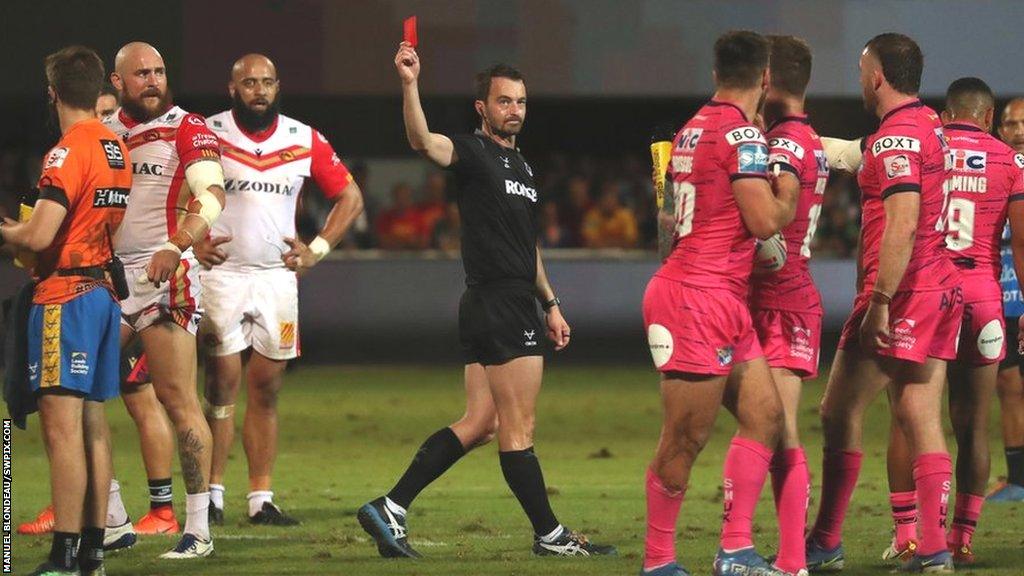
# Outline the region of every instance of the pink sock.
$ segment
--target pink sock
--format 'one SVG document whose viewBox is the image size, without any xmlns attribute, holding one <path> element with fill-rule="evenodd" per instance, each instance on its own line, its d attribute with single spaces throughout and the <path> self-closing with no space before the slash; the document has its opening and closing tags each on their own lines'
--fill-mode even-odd
<svg viewBox="0 0 1024 576">
<path fill-rule="evenodd" d="M 917 494 L 915 490 L 906 492 L 891 492 L 889 497 L 892 515 L 896 531 L 896 541 L 898 549 L 904 549 L 909 541 L 917 542 Z"/>
<path fill-rule="evenodd" d="M 956 497 L 953 524 L 947 541 L 950 546 L 958 547 L 971 545 L 972 537 L 981 513 L 984 497 L 976 495 L 958 493 Z"/>
<path fill-rule="evenodd" d="M 822 479 L 821 501 L 816 521 L 810 537 L 819 545 L 827 549 L 833 549 L 841 543 L 842 528 L 846 512 L 859 475 L 863 454 L 859 451 L 833 451 L 824 451 Z"/>
<path fill-rule="evenodd" d="M 920 538 L 918 554 L 923 555 L 935 554 L 946 549 L 946 541 L 945 532 L 950 485 L 952 477 L 952 465 L 948 452 L 920 454 L 914 461 L 914 478 L 918 494 Z"/>
<path fill-rule="evenodd" d="M 676 560 L 675 547 L 675 536 L 677 519 L 685 491 L 672 492 L 665 488 L 658 477 L 648 468 L 646 475 L 645 487 L 647 503 L 647 526 L 644 557 L 644 570 L 650 570 L 670 563 Z"/>
<path fill-rule="evenodd" d="M 805 547 L 805 533 L 809 491 L 809 472 L 805 452 L 801 447 L 776 452 L 771 465 L 772 484 L 779 528 L 779 546 L 775 566 L 786 572 L 795 574 L 800 570 L 806 568 Z"/>
<path fill-rule="evenodd" d="M 724 509 L 720 545 L 723 550 L 737 550 L 753 546 L 752 535 L 752 524 L 754 511 L 766 478 L 772 457 L 772 451 L 758 442 L 740 437 L 733 437 L 726 456 L 723 469 Z"/>
</svg>

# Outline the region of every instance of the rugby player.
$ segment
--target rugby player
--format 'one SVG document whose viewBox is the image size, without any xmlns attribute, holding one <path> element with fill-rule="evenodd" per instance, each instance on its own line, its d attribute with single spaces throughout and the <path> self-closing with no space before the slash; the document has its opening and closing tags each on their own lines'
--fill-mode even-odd
<svg viewBox="0 0 1024 576">
<path fill-rule="evenodd" d="M 720 544 L 712 572 L 717 575 L 746 573 L 783 574 L 756 553 L 752 539 L 753 514 L 780 436 L 783 408 L 752 322 L 747 300 L 757 238 L 769 238 L 793 220 L 801 188 L 799 172 L 779 155 L 779 163 L 769 171 L 769 150 L 762 132 L 752 122 L 760 110 L 770 84 L 768 39 L 749 31 L 731 31 L 718 38 L 714 47 L 715 96 L 675 135 L 659 222 L 659 253 L 664 262 L 646 287 L 642 311 L 654 364 L 661 374 L 661 395 L 664 417 L 658 449 L 646 473 L 647 526 L 642 576 L 681 576 L 689 573 L 676 561 L 675 543 L 676 522 L 693 463 L 708 439 L 723 399 L 740 424 L 725 458 L 723 477 L 725 503 Z"/>
<path fill-rule="evenodd" d="M 786 572 L 795 574 L 806 568 L 804 543 L 809 484 L 807 460 L 798 435 L 798 421 L 801 381 L 817 377 L 823 311 L 819 294 L 809 271 L 810 247 L 817 225 L 829 172 L 822 146 L 804 111 L 805 94 L 811 71 L 812 55 L 806 41 L 790 36 L 768 36 L 771 45 L 770 66 L 771 84 L 764 107 L 770 163 L 794 174 L 800 181 L 800 193 L 794 220 L 780 232 L 786 243 L 787 256 L 784 266 L 775 273 L 755 273 L 751 278 L 750 304 L 753 323 L 782 402 L 784 421 L 780 443 L 771 463 L 771 474 L 779 527 L 779 553 L 773 565 Z"/>
<path fill-rule="evenodd" d="M 551 509 L 533 439 L 536 400 L 541 387 L 546 335 L 560 351 L 570 343 L 570 329 L 561 312 L 560 304 L 546 276 L 537 244 L 536 214 L 538 193 L 531 168 L 515 146 L 526 116 L 526 88 L 522 75 L 513 67 L 499 63 L 477 75 L 476 111 L 481 120 L 481 128 L 472 134 L 449 136 L 430 132 L 420 102 L 418 87 L 420 63 L 414 47 L 403 41 L 394 60 L 402 84 L 406 133 L 411 147 L 439 167 L 453 171 L 457 184 L 457 200 L 463 225 L 461 246 L 467 286 L 459 307 L 459 333 L 465 361 L 466 413 L 461 419 L 431 435 L 420 448 L 403 476 L 390 492 L 362 506 L 357 513 L 360 524 L 374 539 L 382 557 L 415 557 L 420 555 L 407 543 L 406 512 L 416 496 L 470 450 L 497 436 L 502 473 L 532 524 L 534 536 L 533 554 L 545 556 L 584 556 L 616 554 L 615 547 L 594 544 L 561 524 Z"/>
<path fill-rule="evenodd" d="M 946 543 L 956 565 L 974 563 L 972 537 L 979 519 L 990 472 L 988 437 L 988 417 L 999 365 L 1006 352 L 1000 272 L 1000 239 L 1010 209 L 1010 227 L 1024 237 L 1024 180 L 1024 157 L 990 134 L 996 100 L 989 86 L 978 78 L 960 78 L 948 86 L 942 120 L 952 159 L 952 172 L 945 185 L 948 196 L 946 246 L 962 277 L 964 301 L 962 326 L 956 361 L 949 369 L 949 410 L 957 443 L 955 510 Z M 889 454 L 890 498 L 896 530 L 893 541 L 882 558 L 908 560 L 917 547 L 916 497 L 908 443 L 899 426 L 892 426 Z"/>
<path fill-rule="evenodd" d="M 96 103 L 95 109 L 97 116 L 101 119 L 111 115 L 116 112 L 120 104 L 120 100 L 118 92 L 110 82 L 106 81 L 104 83 Z"/>
<path fill-rule="evenodd" d="M 842 569 L 844 558 L 840 532 L 861 465 L 862 420 L 865 410 L 882 389 L 889 389 L 894 419 L 908 438 L 921 521 L 921 535 L 915 555 L 900 566 L 907 571 L 951 571 L 952 558 L 946 547 L 944 524 L 952 466 L 941 428 L 941 401 L 948 360 L 954 360 L 963 307 L 959 273 L 945 250 L 944 184 L 947 174 L 947 147 L 939 117 L 917 99 L 923 65 L 921 50 L 910 37 L 888 32 L 869 40 L 860 57 L 860 79 L 866 109 L 882 119 L 878 131 L 866 139 L 862 166 L 858 174 L 863 209 L 858 291 L 853 311 L 844 328 L 820 410 L 825 434 L 821 502 L 816 522 L 807 539 L 807 560 L 810 570 Z"/>
<path fill-rule="evenodd" d="M 111 80 L 122 94 L 122 108 L 105 123 L 123 138 L 132 153 L 134 180 L 124 223 L 115 239 L 115 251 L 124 261 L 131 294 L 122 303 L 125 341 L 135 333 L 141 338 L 153 384 L 125 396 L 125 403 L 140 430 L 144 450 L 165 451 L 170 448 L 157 432 L 149 442 L 145 428 L 161 420 L 163 405 L 176 433 L 186 492 L 186 521 L 181 540 L 163 558 L 184 559 L 208 556 L 214 552 L 208 524 L 209 481 L 213 441 L 196 392 L 196 355 L 195 336 L 201 316 L 198 268 L 191 245 L 206 235 L 224 207 L 224 183 L 217 138 L 209 131 L 203 118 L 173 105 L 163 60 L 156 48 L 136 41 L 118 51 Z M 146 457 L 147 462 L 169 462 L 169 457 Z"/>
<path fill-rule="evenodd" d="M 234 63 L 228 88 L 232 101 L 232 109 L 207 118 L 207 126 L 220 138 L 226 187 L 230 199 L 209 236 L 194 247 L 198 261 L 207 269 L 201 275 L 206 315 L 200 328 L 207 351 L 206 417 L 214 437 L 210 517 L 215 524 L 223 524 L 224 494 L 223 478 L 234 435 L 234 407 L 243 372 L 242 351 L 252 350 L 244 367 L 248 392 L 242 439 L 249 469 L 248 519 L 252 524 L 293 525 L 299 522 L 284 513 L 272 502 L 271 477 L 277 450 L 277 404 L 284 368 L 299 353 L 297 277 L 320 261 L 342 239 L 363 208 L 361 191 L 325 137 L 309 126 L 279 113 L 279 82 L 275 65 L 263 54 L 247 54 Z M 321 232 L 308 246 L 296 238 L 295 210 L 305 178 L 311 176 L 327 199 L 335 203 Z"/>
<path fill-rule="evenodd" d="M 112 472 L 109 432 L 103 402 L 118 395 L 118 377 L 120 309 L 111 279 L 112 239 L 122 220 L 132 179 L 128 153 L 116 135 L 97 121 L 95 109 L 104 76 L 103 62 L 93 50 L 73 45 L 46 57 L 45 66 L 50 104 L 59 121 L 62 137 L 46 156 L 38 186 L 39 196 L 30 219 L 22 224 L 6 218 L 0 226 L 0 242 L 37 253 L 33 274 L 37 281 L 29 314 L 28 343 L 29 380 L 37 397 L 44 440 L 50 465 L 54 522 L 50 557 L 32 573 L 42 575 L 103 574 L 103 545 L 108 493 Z"/>
<path fill-rule="evenodd" d="M 1015 254 L 1024 254 L 1024 242 L 1015 243 L 1011 251 L 1010 231 L 1005 229 L 1002 253 L 1002 283 L 1007 333 L 1007 354 L 1000 366 L 997 382 L 997 392 L 1001 408 L 1001 419 L 1007 475 L 1006 481 L 997 485 L 986 500 L 993 502 L 1024 502 L 1024 381 L 1021 377 L 1024 361 L 1018 349 L 1020 337 L 1019 321 L 1024 313 L 1024 300 L 1015 269 L 1024 265 L 1024 259 L 1017 265 Z M 1007 103 L 1003 110 L 997 132 L 1001 140 L 1020 153 L 1024 153 L 1024 98 L 1016 98 Z"/>
</svg>

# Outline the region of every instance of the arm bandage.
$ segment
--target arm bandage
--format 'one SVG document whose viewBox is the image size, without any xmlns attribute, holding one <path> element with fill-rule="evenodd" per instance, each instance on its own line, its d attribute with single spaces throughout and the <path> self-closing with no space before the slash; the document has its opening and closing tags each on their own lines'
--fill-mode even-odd
<svg viewBox="0 0 1024 576">
<path fill-rule="evenodd" d="M 318 235 L 308 246 L 319 262 L 321 260 L 331 251 L 331 247 L 327 240 Z"/>
<path fill-rule="evenodd" d="M 862 139 L 850 140 L 846 140 L 826 137 L 822 137 L 821 142 L 829 164 L 831 167 L 841 171 L 854 172 L 860 167 L 862 159 L 862 151 L 861 149 Z"/>
<path fill-rule="evenodd" d="M 214 186 L 224 189 L 225 185 L 223 170 L 219 162 L 206 160 L 194 162 L 185 169 L 185 178 L 193 194 L 195 204 L 199 207 L 195 214 L 202 218 L 206 223 L 208 228 L 212 227 L 213 222 L 218 218 L 223 208 L 217 197 L 209 191 L 210 186 Z"/>
</svg>

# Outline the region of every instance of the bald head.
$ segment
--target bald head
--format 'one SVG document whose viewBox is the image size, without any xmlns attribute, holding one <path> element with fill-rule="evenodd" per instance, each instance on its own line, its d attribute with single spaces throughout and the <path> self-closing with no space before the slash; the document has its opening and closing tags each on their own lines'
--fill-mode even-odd
<svg viewBox="0 0 1024 576">
<path fill-rule="evenodd" d="M 145 122 L 163 114 L 171 107 L 171 96 L 168 88 L 164 60 L 156 48 L 145 42 L 132 42 L 122 47 L 115 56 L 114 71 L 109 79 L 121 94 L 123 108 L 131 117 L 140 122 Z"/>
<path fill-rule="evenodd" d="M 250 131 L 262 131 L 271 125 L 277 119 L 279 84 L 276 68 L 269 58 L 261 54 L 245 54 L 232 65 L 231 79 L 228 85 L 229 93 L 232 98 L 232 107 L 236 121 L 244 128 Z"/>
<path fill-rule="evenodd" d="M 1019 153 L 1024 153 L 1024 98 L 1018 98 L 1013 99 L 1008 102 L 1003 110 L 1000 121 L 998 131 L 1000 137 L 1004 142 L 1012 147 Z"/>
</svg>

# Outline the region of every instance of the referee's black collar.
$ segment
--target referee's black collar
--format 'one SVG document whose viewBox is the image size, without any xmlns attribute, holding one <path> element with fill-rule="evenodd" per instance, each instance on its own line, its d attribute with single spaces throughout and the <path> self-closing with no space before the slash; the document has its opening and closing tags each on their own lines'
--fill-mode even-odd
<svg viewBox="0 0 1024 576">
<path fill-rule="evenodd" d="M 491 142 L 503 149 L 509 150 L 513 150 L 519 152 L 519 147 L 507 147 L 497 143 L 486 133 L 482 130 L 478 128 L 474 130 L 474 135 L 480 136 L 486 140 Z"/>
</svg>

